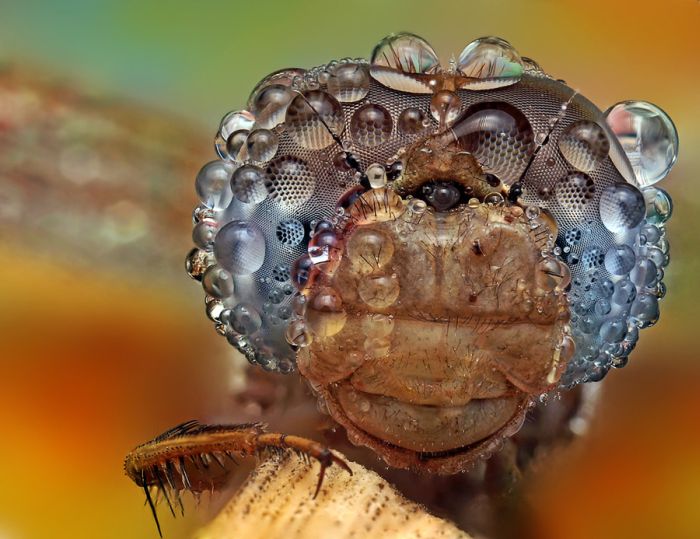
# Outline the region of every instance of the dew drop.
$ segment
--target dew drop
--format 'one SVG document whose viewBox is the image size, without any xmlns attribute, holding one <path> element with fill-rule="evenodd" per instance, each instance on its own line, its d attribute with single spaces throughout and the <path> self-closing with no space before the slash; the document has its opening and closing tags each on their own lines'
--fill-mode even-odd
<svg viewBox="0 0 700 539">
<path fill-rule="evenodd" d="M 296 142 L 306 148 L 316 150 L 325 148 L 334 143 L 333 135 L 340 136 L 344 127 L 343 115 L 341 107 L 337 100 L 328 93 L 318 90 L 313 90 L 297 96 L 290 104 L 286 113 L 286 125 L 287 131 Z"/>
<path fill-rule="evenodd" d="M 644 198 L 639 190 L 630 184 L 622 183 L 606 187 L 601 194 L 600 205 L 600 216 L 603 223 L 611 232 L 616 233 L 625 232 L 636 227 L 643 219 L 646 211 Z"/>
<path fill-rule="evenodd" d="M 215 239 L 214 252 L 218 263 L 224 268 L 234 275 L 245 275 L 250 274 L 260 269 L 265 259 L 266 250 L 264 236 L 256 224 L 240 221 L 232 221 L 221 228 Z"/>
<path fill-rule="evenodd" d="M 496 88 L 513 84 L 520 80 L 523 72 L 522 60 L 516 50 L 506 41 L 500 38 L 490 36 L 477 39 L 466 46 L 460 54 L 457 64 L 457 68 L 468 80 L 462 83 L 460 87 L 475 90 L 482 90 Z"/>
<path fill-rule="evenodd" d="M 232 179 L 232 190 L 235 197 L 243 203 L 257 204 L 268 198 L 268 191 L 265 184 L 266 178 L 265 173 L 259 168 L 252 165 L 244 165 L 236 170 Z"/>
<path fill-rule="evenodd" d="M 596 123 L 586 120 L 581 120 L 572 124 L 566 128 L 559 138 L 558 145 L 560 152 L 571 165 L 580 171 L 589 172 L 596 168 L 607 156 L 610 148 L 610 143 L 602 127 Z"/>
<path fill-rule="evenodd" d="M 231 201 L 233 196 L 230 184 L 231 178 L 236 168 L 233 164 L 225 161 L 212 161 L 204 166 L 199 172 L 195 181 L 195 186 L 196 192 L 202 203 L 212 210 L 219 211 L 227 208 Z"/>
<path fill-rule="evenodd" d="M 606 112 L 606 120 L 611 129 L 618 139 L 632 166 L 637 180 L 642 187 L 651 185 L 666 177 L 675 162 L 678 152 L 678 135 L 674 124 L 665 112 L 653 104 L 642 101 L 626 101 L 615 105 Z"/>
<path fill-rule="evenodd" d="M 365 147 L 375 147 L 387 141 L 391 134 L 392 128 L 392 121 L 390 113 L 382 106 L 370 103 L 363 106 L 354 113 L 350 125 L 350 133 L 354 141 L 359 145 Z"/>
<path fill-rule="evenodd" d="M 327 86 L 328 92 L 332 95 L 340 102 L 356 102 L 364 98 L 368 94 L 370 85 L 369 71 L 365 65 L 353 63 L 338 64 L 331 72 L 327 82 Z"/>
</svg>

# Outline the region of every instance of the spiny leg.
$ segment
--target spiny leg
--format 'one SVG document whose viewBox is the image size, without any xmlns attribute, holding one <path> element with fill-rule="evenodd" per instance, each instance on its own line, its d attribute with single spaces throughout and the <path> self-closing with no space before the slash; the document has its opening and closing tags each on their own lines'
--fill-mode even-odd
<svg viewBox="0 0 700 539">
<path fill-rule="evenodd" d="M 229 425 L 203 425 L 193 420 L 177 426 L 137 447 L 126 456 L 125 463 L 126 474 L 138 485 L 143 487 L 160 536 L 161 530 L 156 511 L 157 502 L 153 500 L 149 489 L 153 488 L 162 493 L 173 515 L 175 515 L 170 493 L 182 508 L 179 491 L 188 490 L 196 496 L 205 491 L 212 491 L 226 483 L 229 470 L 227 463 L 237 464 L 233 454 L 244 456 L 258 456 L 273 452 L 291 450 L 306 459 L 313 458 L 319 461 L 321 468 L 314 498 L 318 495 L 325 475 L 325 469 L 335 463 L 352 475 L 351 470 L 345 461 L 335 455 L 326 447 L 314 441 L 296 436 L 266 432 L 266 426 L 260 423 Z M 213 468 L 208 466 L 213 460 L 218 466 Z"/>
</svg>

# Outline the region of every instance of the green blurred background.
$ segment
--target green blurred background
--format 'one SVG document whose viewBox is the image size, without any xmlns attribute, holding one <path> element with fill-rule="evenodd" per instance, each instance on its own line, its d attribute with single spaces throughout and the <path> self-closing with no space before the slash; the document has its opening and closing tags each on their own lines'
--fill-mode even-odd
<svg viewBox="0 0 700 539">
<path fill-rule="evenodd" d="M 156 532 L 138 491 L 121 473 L 121 458 L 132 446 L 176 422 L 193 417 L 222 419 L 231 409 L 230 349 L 212 330 L 202 311 L 202 293 L 181 270 L 189 241 L 194 176 L 202 163 L 213 158 L 212 139 L 220 117 L 229 110 L 242 107 L 252 86 L 267 73 L 286 66 L 310 67 L 344 56 L 367 56 L 381 36 L 404 29 L 426 37 L 445 60 L 481 35 L 500 35 L 604 109 L 622 99 L 646 99 L 664 108 L 679 127 L 681 157 L 664 186 L 677 203 L 670 228 L 673 261 L 665 275 L 669 290 L 658 326 L 645 331 L 628 367 L 607 376 L 603 403 L 589 438 L 546 462 L 528 489 L 536 511 L 528 535 L 547 538 L 700 537 L 700 372 L 694 323 L 697 319 L 700 212 L 699 92 L 700 4 L 695 0 L 575 1 L 319 1 L 213 2 L 77 1 L 47 2 L 0 0 L 0 243 L 5 262 L 0 267 L 0 419 L 3 425 L 0 458 L 0 538 L 153 538 Z M 167 538 L 186 537 L 197 524 L 196 517 L 177 522 L 163 517 Z"/>
</svg>

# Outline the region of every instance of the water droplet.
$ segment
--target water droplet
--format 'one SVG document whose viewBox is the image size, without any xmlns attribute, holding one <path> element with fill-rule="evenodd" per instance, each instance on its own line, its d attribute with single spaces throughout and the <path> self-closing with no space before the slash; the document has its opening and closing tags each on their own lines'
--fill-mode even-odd
<svg viewBox="0 0 700 539">
<path fill-rule="evenodd" d="M 658 299 L 654 295 L 648 294 L 640 294 L 632 306 L 630 314 L 638 321 L 638 325 L 643 328 L 648 327 L 654 324 L 658 321 L 659 315 Z"/>
<path fill-rule="evenodd" d="M 649 187 L 642 190 L 646 205 L 646 221 L 655 225 L 661 225 L 670 219 L 673 209 L 673 205 L 672 200 L 668 193 L 661 189 L 653 187 Z"/>
<path fill-rule="evenodd" d="M 204 273 L 208 267 L 214 263 L 214 258 L 211 253 L 198 248 L 194 248 L 187 254 L 185 262 L 185 267 L 188 274 L 193 280 L 201 281 Z"/>
<path fill-rule="evenodd" d="M 331 288 L 322 288 L 318 293 L 309 300 L 305 315 L 305 319 L 312 332 L 318 337 L 323 338 L 330 337 L 340 332 L 343 328 L 346 322 L 347 316 L 342 306 L 342 300 L 337 292 Z"/>
<path fill-rule="evenodd" d="M 234 275 L 245 275 L 250 274 L 260 269 L 264 261 L 266 249 L 264 237 L 257 225 L 240 221 L 232 221 L 221 228 L 215 239 L 214 252 L 218 263 Z"/>
<path fill-rule="evenodd" d="M 226 142 L 226 151 L 231 159 L 239 161 L 241 160 L 240 154 L 246 142 L 249 132 L 248 130 L 237 130 L 230 135 Z"/>
<path fill-rule="evenodd" d="M 231 134 L 239 130 L 250 130 L 255 122 L 255 116 L 250 112 L 243 110 L 239 111 L 233 111 L 226 114 L 222 119 L 220 123 L 219 133 L 225 142 Z"/>
<path fill-rule="evenodd" d="M 642 259 L 637 262 L 630 273 L 630 279 L 638 288 L 650 287 L 656 283 L 657 279 L 657 273 L 658 269 L 652 261 L 647 259 Z"/>
<path fill-rule="evenodd" d="M 382 231 L 364 227 L 360 227 L 349 237 L 347 248 L 349 258 L 355 269 L 359 273 L 364 274 L 371 273 L 386 266 L 392 258 L 395 250 L 394 244 L 389 236 Z"/>
<path fill-rule="evenodd" d="M 400 288 L 398 278 L 394 275 L 369 275 L 358 282 L 358 292 L 361 298 L 368 306 L 378 309 L 383 309 L 392 305 L 398 299 Z"/>
<path fill-rule="evenodd" d="M 623 340 L 627 332 L 627 324 L 626 320 L 620 319 L 612 319 L 604 322 L 600 329 L 600 336 L 606 343 L 618 343 Z"/>
<path fill-rule="evenodd" d="M 633 269 L 635 262 L 635 255 L 633 250 L 627 245 L 613 245 L 608 250 L 605 256 L 604 264 L 606 269 L 613 275 L 627 275 Z"/>
<path fill-rule="evenodd" d="M 615 283 L 614 290 L 612 297 L 612 301 L 617 305 L 624 306 L 631 304 L 634 300 L 636 296 L 636 288 L 632 282 L 628 279 L 623 279 Z"/>
<path fill-rule="evenodd" d="M 192 232 L 192 237 L 194 244 L 202 249 L 209 250 L 213 250 L 214 239 L 218 230 L 218 224 L 215 220 L 208 218 L 204 218 L 195 225 Z"/>
<path fill-rule="evenodd" d="M 308 254 L 313 264 L 321 271 L 325 273 L 332 273 L 337 267 L 341 259 L 343 246 L 341 241 L 333 231 L 323 231 L 314 235 L 309 244 L 308 249 Z"/>
<path fill-rule="evenodd" d="M 475 40 L 465 47 L 458 59 L 457 68 L 464 76 L 470 79 L 461 84 L 461 88 L 468 88 L 474 90 L 482 90 L 496 88 L 513 84 L 521 78 L 523 71 L 522 61 L 516 50 L 506 41 L 500 38 L 488 36 Z"/>
<path fill-rule="evenodd" d="M 365 147 L 375 147 L 387 141 L 391 134 L 392 128 L 392 121 L 390 113 L 382 106 L 374 104 L 366 104 L 360 108 L 353 114 L 350 125 L 350 133 L 354 141 L 359 145 Z"/>
<path fill-rule="evenodd" d="M 454 92 L 446 90 L 442 90 L 432 96 L 430 104 L 430 111 L 432 116 L 439 124 L 441 128 L 451 125 L 457 117 L 461 107 L 461 100 Z"/>
<path fill-rule="evenodd" d="M 403 133 L 409 135 L 417 134 L 423 132 L 426 128 L 425 122 L 427 121 L 425 114 L 419 109 L 414 107 L 410 107 L 405 109 L 400 113 L 397 124 L 398 130 Z"/>
<path fill-rule="evenodd" d="M 656 244 L 661 238 L 661 230 L 653 225 L 649 224 L 644 226 L 643 226 L 640 232 L 640 239 L 642 236 L 645 238 L 645 242 L 639 242 L 642 244 Z M 648 206 L 647 211 L 648 213 Z"/>
<path fill-rule="evenodd" d="M 317 150 L 325 148 L 334 143 L 333 134 L 340 136 L 344 127 L 342 108 L 336 99 L 328 93 L 318 90 L 314 90 L 295 97 L 288 107 L 285 120 L 287 131 L 297 143 L 306 148 Z"/>
<path fill-rule="evenodd" d="M 483 102 L 471 106 L 452 124 L 452 129 L 459 145 L 462 149 L 474 155 L 483 166 L 484 171 L 495 175 L 508 186 L 518 180 L 524 171 L 535 148 L 533 131 L 528 120 L 520 110 L 510 104 L 502 102 Z"/>
<path fill-rule="evenodd" d="M 273 158 L 277 151 L 278 147 L 278 139 L 276 134 L 268 129 L 255 129 L 247 136 L 246 145 L 249 159 L 259 162 L 266 162 Z"/>
<path fill-rule="evenodd" d="M 537 266 L 536 283 L 540 288 L 548 291 L 551 290 L 561 291 L 567 288 L 571 282 L 571 274 L 568 266 L 561 261 L 553 257 L 549 257 L 541 261 Z"/>
<path fill-rule="evenodd" d="M 242 303 L 237 305 L 231 310 L 230 323 L 233 329 L 240 334 L 245 335 L 250 335 L 256 332 L 262 326 L 262 321 L 259 313 L 252 304 Z"/>
<path fill-rule="evenodd" d="M 505 200 L 503 196 L 499 193 L 494 192 L 487 195 L 484 199 L 484 203 L 489 205 L 496 206 L 500 206 L 504 204 Z"/>
<path fill-rule="evenodd" d="M 630 184 L 622 183 L 606 187 L 601 194 L 600 205 L 600 214 L 602 222 L 611 232 L 616 233 L 625 232 L 636 227 L 643 220 L 645 213 L 645 206 L 644 199 L 640 191 Z"/>
<path fill-rule="evenodd" d="M 204 274 L 202 280 L 203 287 L 207 294 L 213 297 L 221 299 L 229 297 L 234 294 L 234 283 L 231 274 L 219 266 L 215 265 L 208 268 Z"/>
<path fill-rule="evenodd" d="M 305 347 L 309 346 L 313 340 L 313 336 L 308 330 L 305 323 L 301 320 L 295 320 L 289 324 L 285 333 L 285 336 L 288 343 L 294 346 Z"/>
<path fill-rule="evenodd" d="M 295 209 L 312 197 L 316 183 L 315 175 L 304 161 L 296 157 L 285 155 L 273 159 L 268 165 L 266 170 L 268 178 L 266 185 L 271 198 L 286 209 Z"/>
<path fill-rule="evenodd" d="M 615 105 L 606 112 L 606 121 L 620 142 L 633 168 L 637 180 L 642 187 L 654 184 L 665 177 L 669 172 L 675 162 L 678 152 L 678 136 L 674 124 L 665 112 L 653 104 L 642 101 L 626 101 Z"/>
<path fill-rule="evenodd" d="M 211 209 L 218 211 L 227 208 L 231 201 L 233 196 L 230 184 L 231 178 L 236 168 L 232 163 L 224 161 L 212 161 L 204 166 L 199 172 L 195 181 L 195 186 L 196 192 L 202 203 Z"/>
<path fill-rule="evenodd" d="M 295 286 L 300 290 L 304 289 L 310 282 L 314 269 L 314 265 L 307 253 L 296 259 L 292 267 L 291 279 Z"/>
<path fill-rule="evenodd" d="M 232 190 L 235 197 L 243 203 L 257 204 L 268 198 L 268 191 L 265 184 L 266 176 L 262 170 L 252 165 L 244 165 L 236 170 L 232 179 Z"/>
<path fill-rule="evenodd" d="M 438 72 L 440 67 L 438 58 L 431 46 L 423 39 L 413 34 L 407 33 L 400 33 L 387 36 L 375 47 L 371 57 L 371 66 L 370 71 L 373 78 L 385 86 L 397 90 L 412 93 L 433 93 L 430 75 Z"/>
<path fill-rule="evenodd" d="M 376 163 L 369 166 L 366 171 L 366 175 L 368 179 L 369 183 L 372 188 L 377 188 L 384 187 L 387 182 L 387 177 L 385 169 L 382 165 Z"/>
<path fill-rule="evenodd" d="M 610 148 L 609 141 L 602 127 L 593 121 L 582 120 L 573 123 L 565 129 L 559 138 L 558 145 L 560 151 L 564 157 L 572 166 L 581 171 L 589 172 L 596 168 L 607 156 Z"/>
<path fill-rule="evenodd" d="M 368 69 L 365 65 L 353 63 L 347 63 L 336 66 L 331 72 L 327 82 L 327 86 L 328 92 L 341 102 L 355 102 L 361 100 L 369 93 L 370 81 Z"/>
<path fill-rule="evenodd" d="M 256 126 L 262 128 L 271 129 L 284 121 L 288 105 L 294 97 L 294 93 L 288 86 L 281 84 L 269 84 L 254 92 L 251 102 L 251 107 L 256 116 Z"/>
</svg>

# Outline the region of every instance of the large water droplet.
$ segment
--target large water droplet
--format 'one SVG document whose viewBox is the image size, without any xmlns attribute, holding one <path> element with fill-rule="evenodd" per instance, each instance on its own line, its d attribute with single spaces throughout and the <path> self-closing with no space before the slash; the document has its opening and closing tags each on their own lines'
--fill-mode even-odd
<svg viewBox="0 0 700 539">
<path fill-rule="evenodd" d="M 670 219 L 673 209 L 672 199 L 667 192 L 661 189 L 653 187 L 643 188 L 643 194 L 646 204 L 646 222 L 657 225 L 661 225 Z"/>
<path fill-rule="evenodd" d="M 233 111 L 226 114 L 221 120 L 220 125 L 219 132 L 223 139 L 227 140 L 232 133 L 239 130 L 250 130 L 255 122 L 255 117 L 252 113 L 245 110 Z"/>
<path fill-rule="evenodd" d="M 232 189 L 236 198 L 242 202 L 247 203 L 256 204 L 261 202 L 267 198 L 268 192 L 265 183 L 266 177 L 263 171 L 257 167 L 250 165 L 244 165 L 235 172 L 232 179 Z"/>
<path fill-rule="evenodd" d="M 215 239 L 214 252 L 218 263 L 234 275 L 245 275 L 250 274 L 258 270 L 264 262 L 266 249 L 264 237 L 257 225 L 241 221 L 232 221 L 221 228 Z"/>
<path fill-rule="evenodd" d="M 294 92 L 288 87 L 282 84 L 270 84 L 259 89 L 253 96 L 251 102 L 251 106 L 256 116 L 256 127 L 271 129 L 284 121 L 285 115 L 289 104 L 294 97 Z"/>
<path fill-rule="evenodd" d="M 597 123 L 585 120 L 581 120 L 572 124 L 566 128 L 559 138 L 558 144 L 560 152 L 571 165 L 581 171 L 590 172 L 607 157 L 610 147 L 609 141 L 603 129 Z"/>
<path fill-rule="evenodd" d="M 383 39 L 374 49 L 371 59 L 371 74 L 373 78 L 385 86 L 396 90 L 413 93 L 432 93 L 431 75 L 439 71 L 439 61 L 436 54 L 430 45 L 423 39 L 413 34 L 407 33 L 391 34 Z"/>
<path fill-rule="evenodd" d="M 230 184 L 231 178 L 236 168 L 234 164 L 224 161 L 212 161 L 204 166 L 197 175 L 195 182 L 195 186 L 196 192 L 203 204 L 209 208 L 218 211 L 227 208 L 231 201 L 233 196 Z"/>
<path fill-rule="evenodd" d="M 340 136 L 344 127 L 343 116 L 341 106 L 335 98 L 326 92 L 315 90 L 295 97 L 288 107 L 286 115 L 286 128 L 294 140 L 303 147 L 316 150 L 325 148 L 334 142 L 333 135 Z"/>
<path fill-rule="evenodd" d="M 633 168 L 636 178 L 641 186 L 646 186 L 656 183 L 667 175 L 675 162 L 678 152 L 678 135 L 674 124 L 665 112 L 653 104 L 642 101 L 626 101 L 615 105 L 606 112 L 606 121 L 619 140 Z"/>
<path fill-rule="evenodd" d="M 500 38 L 490 36 L 477 39 L 466 46 L 459 57 L 457 68 L 468 80 L 461 84 L 461 87 L 477 90 L 496 88 L 513 84 L 521 78 L 523 71 L 522 61 L 516 50 L 506 41 Z"/>
<path fill-rule="evenodd" d="M 600 205 L 599 209 L 602 222 L 611 232 L 618 233 L 625 232 L 637 226 L 643 220 L 645 213 L 645 206 L 644 199 L 640 191 L 632 185 L 624 183 L 618 184 L 606 187 L 601 194 Z"/>
<path fill-rule="evenodd" d="M 391 134 L 392 128 L 392 119 L 390 114 L 385 108 L 375 104 L 366 104 L 355 112 L 352 118 L 350 126 L 350 133 L 353 139 L 358 145 L 366 147 L 372 147 L 377 146 L 387 141 Z"/>
<path fill-rule="evenodd" d="M 485 171 L 493 174 L 509 185 L 518 180 L 525 169 L 535 148 L 533 131 L 528 120 L 520 110 L 510 104 L 501 102 L 481 103 L 469 107 L 451 127 L 460 146 L 475 156 L 483 166 Z"/>
<path fill-rule="evenodd" d="M 369 93 L 370 81 L 369 74 L 367 66 L 361 64 L 351 63 L 344 63 L 336 66 L 332 71 L 327 83 L 327 88 L 328 92 L 341 102 L 355 102 L 364 98 Z"/>
<path fill-rule="evenodd" d="M 340 240 L 333 231 L 327 230 L 314 235 L 309 244 L 308 249 L 308 254 L 311 260 L 316 267 L 325 273 L 332 273 L 336 268 L 342 256 L 342 244 Z"/>
</svg>

